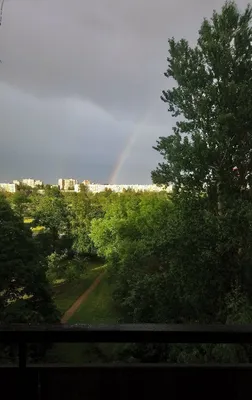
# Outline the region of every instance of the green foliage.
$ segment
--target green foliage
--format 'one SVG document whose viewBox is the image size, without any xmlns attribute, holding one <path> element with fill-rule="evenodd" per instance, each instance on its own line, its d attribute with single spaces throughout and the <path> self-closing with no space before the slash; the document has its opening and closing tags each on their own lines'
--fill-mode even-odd
<svg viewBox="0 0 252 400">
<path fill-rule="evenodd" d="M 166 194 L 139 194 L 127 192 L 114 197 L 112 202 L 106 204 L 104 218 L 97 219 L 92 222 L 92 226 L 91 237 L 98 249 L 98 254 L 102 256 L 106 257 L 107 262 L 111 267 L 111 273 L 116 275 L 115 284 L 115 296 L 125 316 L 130 316 L 135 321 L 144 320 L 148 322 L 155 319 L 152 310 L 151 320 L 146 316 L 150 314 L 148 308 L 155 308 L 154 303 L 150 304 L 153 301 L 145 291 L 141 292 L 140 287 L 145 287 L 148 291 L 152 285 L 149 280 L 157 278 L 155 274 L 161 277 L 164 273 L 165 259 L 163 266 L 160 256 L 164 250 L 164 245 L 166 230 L 162 224 L 165 218 L 169 219 L 169 216 L 173 209 L 173 205 Z"/>
<path fill-rule="evenodd" d="M 72 259 L 68 260 L 67 253 L 63 253 L 59 254 L 60 253 L 52 252 L 47 258 L 47 277 L 50 282 L 53 283 L 59 279 L 63 279 L 69 282 L 79 279 L 84 273 L 87 267 L 87 260 L 76 256 Z"/>
<path fill-rule="evenodd" d="M 33 214 L 33 225 L 35 226 L 39 225 L 44 226 L 51 236 L 51 240 L 54 251 L 55 249 L 60 235 L 68 234 L 69 230 L 69 223 L 67 206 L 63 196 L 57 188 L 49 188 L 51 187 L 45 189 L 45 194 L 36 196 L 34 200 L 35 204 Z"/>
<path fill-rule="evenodd" d="M 66 259 L 66 254 L 59 254 L 55 252 L 52 252 L 47 258 L 48 263 L 47 276 L 49 280 L 49 281 L 54 282 L 55 280 L 63 278 L 62 270 L 61 267 L 62 261 Z"/>
<path fill-rule="evenodd" d="M 168 66 L 165 77 L 174 79 L 177 83 L 176 87 L 164 91 L 161 98 L 168 106 L 168 110 L 176 117 L 180 117 L 174 128 L 174 134 L 167 137 L 162 137 L 158 142 L 156 148 L 165 159 L 152 174 L 153 182 L 166 184 L 173 183 L 176 189 L 194 190 L 211 194 L 212 203 L 218 210 L 225 208 L 227 203 L 251 184 L 252 161 L 251 157 L 252 137 L 252 95 L 251 69 L 252 65 L 252 9 L 249 5 L 244 12 L 240 13 L 234 2 L 227 2 L 219 15 L 215 11 L 211 20 L 204 20 L 200 30 L 197 44 L 193 49 L 185 39 L 176 42 L 174 38 L 169 40 L 169 49 Z M 233 167 L 238 167 L 239 174 L 233 171 Z"/>
<path fill-rule="evenodd" d="M 197 44 L 193 49 L 185 39 L 176 42 L 174 38 L 169 40 L 168 68 L 165 77 L 176 80 L 176 86 L 162 93 L 162 100 L 168 105 L 168 109 L 177 119 L 173 134 L 159 139 L 156 148 L 165 159 L 151 175 L 155 184 L 173 184 L 175 189 L 171 200 L 164 194 L 139 194 L 125 193 L 106 203 L 104 217 L 93 221 L 91 237 L 100 255 L 105 256 L 111 272 L 116 279 L 115 299 L 119 305 L 123 321 L 130 322 L 241 323 L 251 323 L 252 267 L 252 231 L 252 205 L 250 192 L 252 172 L 251 148 L 252 144 L 251 94 L 252 90 L 251 72 L 252 62 L 252 9 L 249 5 L 242 14 L 233 2 L 226 2 L 220 14 L 214 12 L 211 21 L 204 21 L 200 30 Z M 233 346 L 151 346 L 135 347 L 134 352 L 147 360 L 159 359 L 182 362 L 229 361 L 247 361 L 252 359 L 251 347 Z"/>
<path fill-rule="evenodd" d="M 18 186 L 17 189 L 19 193 L 24 195 L 27 198 L 31 196 L 31 195 L 37 191 L 37 189 L 31 187 L 21 182 Z"/>
<path fill-rule="evenodd" d="M 226 2 L 220 14 L 214 12 L 211 21 L 204 20 L 200 30 L 197 44 L 193 49 L 184 38 L 178 42 L 173 39 L 169 40 L 169 53 L 166 77 L 175 79 L 177 86 L 163 92 L 161 98 L 168 106 L 174 117 L 179 117 L 172 136 L 158 140 L 156 148 L 165 159 L 152 174 L 154 183 L 173 184 L 177 193 L 176 206 L 179 212 L 175 218 L 177 229 L 172 241 L 167 246 L 169 261 L 169 275 L 181 306 L 180 313 L 186 321 L 234 323 L 251 323 L 252 311 L 251 307 L 252 283 L 251 213 L 252 209 L 251 194 L 252 160 L 251 156 L 252 136 L 251 101 L 252 85 L 251 78 L 252 56 L 252 9 L 250 5 L 241 14 L 234 2 Z M 191 347 L 182 350 L 175 346 L 172 350 L 174 359 L 193 360 L 246 361 L 251 360 L 251 351 L 249 347 L 220 345 Z"/>
<path fill-rule="evenodd" d="M 27 213 L 29 207 L 30 201 L 31 201 L 29 197 L 25 192 L 21 191 L 18 191 L 14 193 L 10 199 L 10 204 L 11 204 L 13 209 L 19 216 L 24 217 Z"/>
<path fill-rule="evenodd" d="M 52 301 L 49 285 L 46 279 L 44 267 L 32 238 L 30 230 L 25 226 L 21 218 L 14 214 L 4 197 L 0 195 L 0 295 L 0 317 L 1 321 L 16 322 L 52 322 L 57 320 L 57 314 Z"/>
<path fill-rule="evenodd" d="M 91 221 L 96 218 L 102 215 L 102 208 L 100 203 L 97 197 L 87 191 L 86 187 L 83 185 L 81 185 L 81 192 L 72 197 L 71 206 L 71 232 L 73 239 L 73 248 L 77 253 L 82 254 L 90 254 L 88 255 L 96 254 L 96 250 L 90 237 L 91 227 Z"/>
</svg>

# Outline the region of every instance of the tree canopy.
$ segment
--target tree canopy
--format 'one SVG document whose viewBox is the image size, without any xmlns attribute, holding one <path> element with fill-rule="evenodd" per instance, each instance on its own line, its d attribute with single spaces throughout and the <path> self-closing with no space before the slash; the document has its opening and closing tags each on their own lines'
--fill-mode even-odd
<svg viewBox="0 0 252 400">
<path fill-rule="evenodd" d="M 1 245 L 0 250 L 0 312 L 2 321 L 17 322 L 50 322 L 57 321 L 58 316 L 55 307 L 51 298 L 50 288 L 46 279 L 44 266 L 31 235 L 30 230 L 26 228 L 21 218 L 14 214 L 4 196 L 0 195 L 0 241 Z"/>
<path fill-rule="evenodd" d="M 160 138 L 155 148 L 163 157 L 163 161 L 152 174 L 153 183 L 173 185 L 174 193 L 169 199 L 163 194 L 150 195 L 125 193 L 106 205 L 104 219 L 93 220 L 91 236 L 99 253 L 106 257 L 116 282 L 115 299 L 120 305 L 124 321 L 135 322 L 240 323 L 252 321 L 252 257 L 251 234 L 252 218 L 251 187 L 252 161 L 251 157 L 252 139 L 252 78 L 252 9 L 250 5 L 241 13 L 234 2 L 226 2 L 220 13 L 214 12 L 210 21 L 205 19 L 200 29 L 197 44 L 193 47 L 184 39 L 177 41 L 172 37 L 169 41 L 168 67 L 165 75 L 173 84 L 172 88 L 162 92 L 161 99 L 166 103 L 176 122 L 171 135 Z M 251 360 L 251 349 L 247 347 L 245 352 L 238 347 L 202 346 L 185 347 L 171 346 L 157 352 L 159 359 L 180 360 Z"/>
<path fill-rule="evenodd" d="M 39 196 L 35 197 L 35 203 L 34 210 L 32 215 L 34 219 L 33 223 L 35 226 L 38 225 L 44 226 L 51 236 L 52 248 L 54 252 L 60 234 L 67 234 L 69 231 L 69 215 L 66 203 L 63 196 L 57 188 L 49 188 L 51 187 L 45 189 L 45 193 L 43 196 Z"/>
<path fill-rule="evenodd" d="M 91 220 L 102 215 L 102 207 L 98 197 L 88 192 L 87 188 L 83 185 L 81 185 L 80 193 L 72 198 L 71 205 L 71 232 L 73 239 L 73 248 L 77 253 L 82 254 L 95 254 L 96 250 L 90 237 L 91 227 Z"/>
<path fill-rule="evenodd" d="M 168 105 L 168 109 L 177 120 L 176 125 L 173 129 L 174 133 L 167 137 L 159 138 L 156 148 L 166 160 L 152 173 L 154 183 L 173 184 L 176 189 L 183 188 L 187 190 L 195 190 L 199 192 L 207 191 L 221 208 L 225 206 L 236 194 L 251 186 L 252 172 L 252 118 L 251 114 L 252 102 L 252 82 L 251 78 L 252 62 L 252 9 L 249 4 L 244 12 L 240 12 L 234 2 L 226 2 L 221 13 L 214 12 L 211 20 L 205 19 L 199 31 L 199 37 L 196 46 L 191 47 L 186 39 L 177 41 L 173 38 L 169 40 L 169 47 L 168 66 L 164 76 L 177 83 L 172 89 L 162 91 L 161 99 Z"/>
</svg>

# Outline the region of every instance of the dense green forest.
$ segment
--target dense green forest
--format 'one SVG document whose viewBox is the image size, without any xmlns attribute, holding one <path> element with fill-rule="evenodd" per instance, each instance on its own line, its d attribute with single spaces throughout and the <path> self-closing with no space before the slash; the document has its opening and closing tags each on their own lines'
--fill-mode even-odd
<svg viewBox="0 0 252 400">
<path fill-rule="evenodd" d="M 169 53 L 165 75 L 169 81 L 169 89 L 162 92 L 161 98 L 175 118 L 173 132 L 159 139 L 155 148 L 164 158 L 152 175 L 153 183 L 173 186 L 173 192 L 150 193 L 126 191 L 120 194 L 107 191 L 97 194 L 89 193 L 85 185 L 79 193 L 62 193 L 56 188 L 46 187 L 44 195 L 23 185 L 16 194 L 0 194 L 0 320 L 7 322 L 60 322 L 61 311 L 53 299 L 56 282 L 62 281 L 78 285 L 79 278 L 89 270 L 90 263 L 98 263 L 106 269 L 106 281 L 111 283 L 111 293 L 104 282 L 106 294 L 116 311 L 115 317 L 106 320 L 125 323 L 178 323 L 239 324 L 252 322 L 252 198 L 251 194 L 252 166 L 252 10 L 250 6 L 240 13 L 234 2 L 227 2 L 220 13 L 214 12 L 211 20 L 204 20 L 200 28 L 197 44 L 192 48 L 185 39 L 177 41 L 173 38 L 169 40 Z M 252 361 L 252 347 L 245 345 L 153 345 L 126 345 L 113 355 L 114 359 L 132 359 L 144 361 L 195 362 L 218 361 L 225 362 Z M 92 271 L 92 280 L 99 273 Z M 78 286 L 81 295 L 85 287 Z"/>
</svg>

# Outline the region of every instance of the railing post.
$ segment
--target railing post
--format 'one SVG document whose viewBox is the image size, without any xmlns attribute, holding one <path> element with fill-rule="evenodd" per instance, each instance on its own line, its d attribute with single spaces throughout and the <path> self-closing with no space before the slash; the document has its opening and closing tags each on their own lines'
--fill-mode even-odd
<svg viewBox="0 0 252 400">
<path fill-rule="evenodd" d="M 19 377 L 20 381 L 19 386 L 20 384 L 20 395 L 24 397 L 26 396 L 27 375 L 26 365 L 27 347 L 26 342 L 23 340 L 22 340 L 18 342 L 18 364 L 20 372 Z"/>
<path fill-rule="evenodd" d="M 25 369 L 26 367 L 26 351 L 27 349 L 26 342 L 22 341 L 18 343 L 19 359 L 19 368 L 21 369 Z"/>
</svg>

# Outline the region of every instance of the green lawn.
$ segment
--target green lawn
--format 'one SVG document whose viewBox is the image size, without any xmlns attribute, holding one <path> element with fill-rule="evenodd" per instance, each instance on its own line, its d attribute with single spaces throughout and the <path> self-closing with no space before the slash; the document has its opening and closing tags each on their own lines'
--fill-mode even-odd
<svg viewBox="0 0 252 400">
<path fill-rule="evenodd" d="M 45 230 L 45 227 L 43 226 L 37 226 L 30 229 L 34 232 L 32 233 L 39 233 Z"/>
<path fill-rule="evenodd" d="M 119 315 L 115 308 L 112 298 L 113 285 L 105 273 L 100 283 L 89 296 L 69 321 L 70 324 L 80 323 L 89 324 L 114 324 L 118 322 Z M 57 362 L 59 363 L 74 364 L 110 362 L 114 360 L 115 355 L 122 349 L 122 344 L 105 343 L 77 344 L 61 343 L 54 345 L 53 349 L 47 353 L 46 361 L 52 363 Z M 62 292 L 58 293 L 56 303 L 61 310 L 68 308 L 66 305 L 71 305 L 69 300 L 73 298 L 76 293 L 83 294 L 81 290 L 95 279 L 95 277 L 101 273 L 101 268 L 91 268 L 88 273 L 86 280 L 78 284 L 72 285 L 61 286 Z"/>
<path fill-rule="evenodd" d="M 33 218 L 28 217 L 24 217 L 24 223 L 32 223 L 33 222 Z"/>
<path fill-rule="evenodd" d="M 34 235 L 36 235 L 45 230 L 45 227 L 43 226 L 38 226 L 34 227 L 31 227 L 31 229 Z M 24 222 L 25 224 L 29 224 L 31 225 L 34 220 L 33 218 L 28 217 L 24 217 Z"/>
<path fill-rule="evenodd" d="M 86 271 L 83 275 L 78 281 L 58 283 L 53 286 L 54 298 L 55 303 L 61 314 L 64 314 L 72 305 L 78 298 L 80 296 L 86 291 L 95 279 L 102 271 L 103 267 L 96 263 L 90 263 Z"/>
<path fill-rule="evenodd" d="M 119 316 L 115 308 L 112 297 L 113 285 L 108 279 L 105 273 L 100 283 L 78 310 L 69 321 L 70 324 L 78 323 L 91 324 L 117 324 Z M 113 360 L 115 354 L 122 348 L 122 344 L 106 343 L 96 343 L 92 344 L 83 344 L 72 346 L 72 355 L 74 362 L 98 362 L 109 362 Z"/>
<path fill-rule="evenodd" d="M 112 297 L 112 292 L 113 288 L 112 284 L 108 280 L 106 274 L 102 278 L 101 282 L 96 288 L 89 296 L 86 301 L 82 304 L 75 314 L 70 318 L 69 323 L 72 324 L 78 323 L 99 324 L 110 324 L 116 323 L 118 319 L 118 315 L 115 309 Z"/>
</svg>

